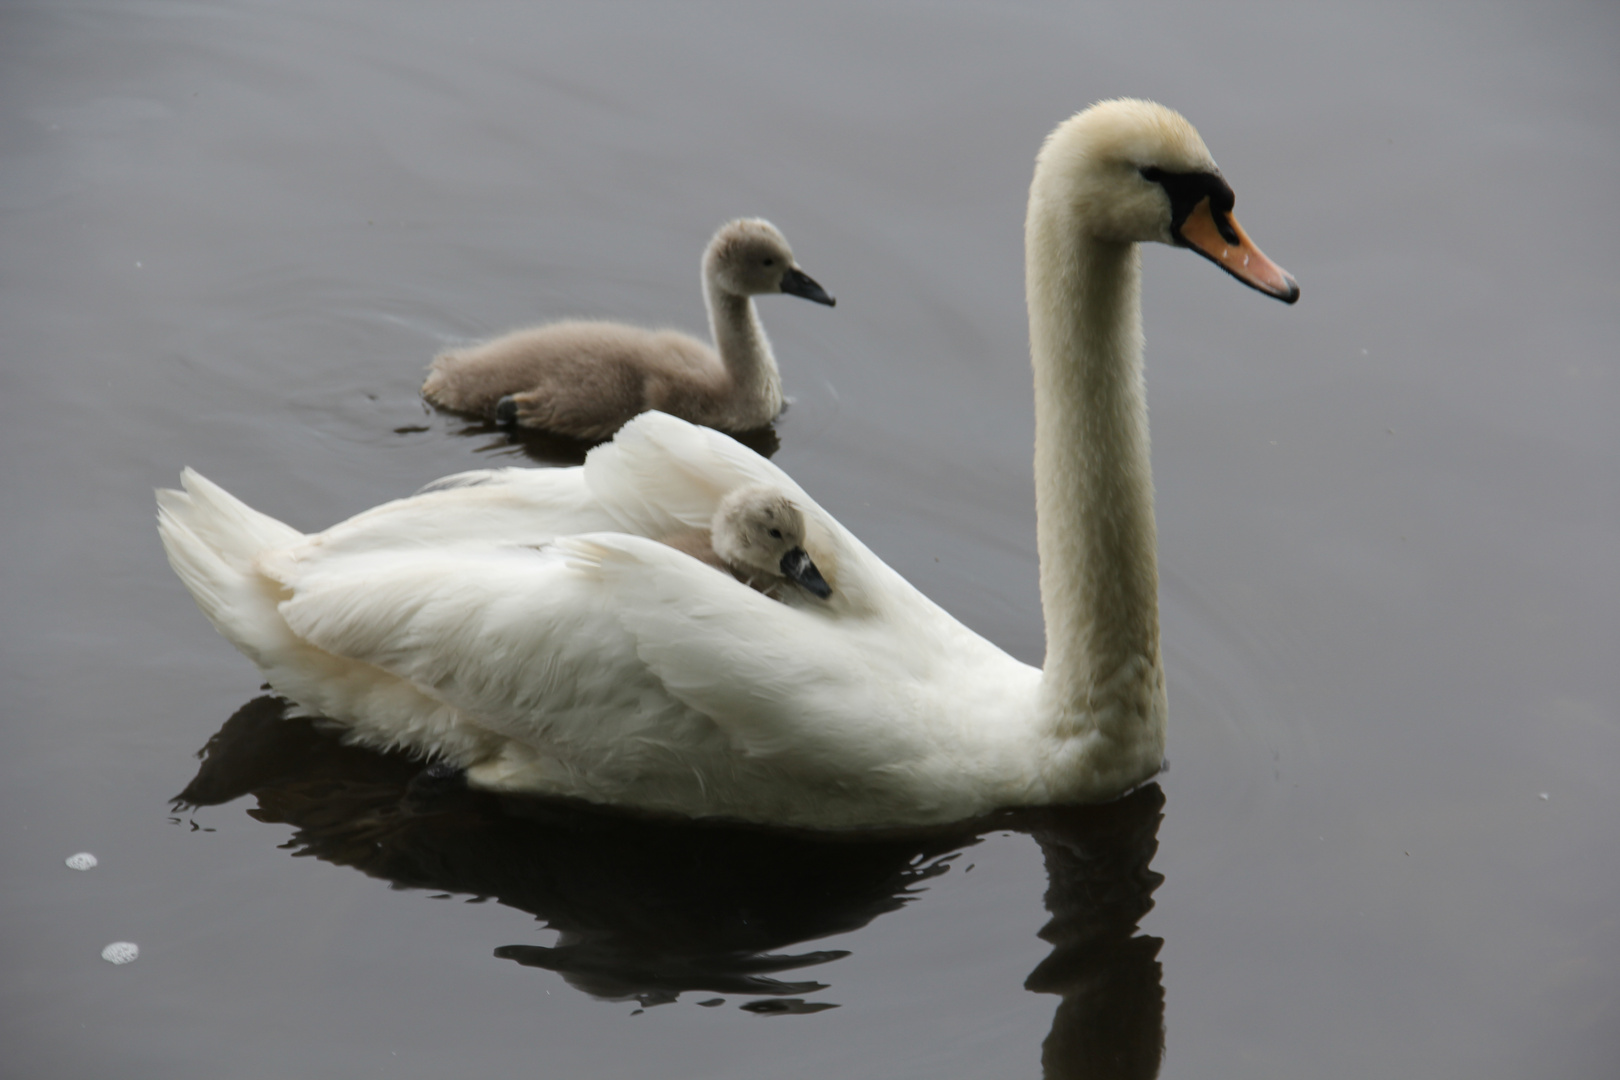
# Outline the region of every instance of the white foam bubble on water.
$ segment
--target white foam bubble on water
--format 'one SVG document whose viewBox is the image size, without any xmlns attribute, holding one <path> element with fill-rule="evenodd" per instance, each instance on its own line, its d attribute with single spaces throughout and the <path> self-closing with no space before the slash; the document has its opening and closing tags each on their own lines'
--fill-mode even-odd
<svg viewBox="0 0 1620 1080">
<path fill-rule="evenodd" d="M 115 965 L 123 965 L 134 961 L 139 956 L 139 948 L 135 943 L 120 941 L 106 945 L 101 953 L 101 958 Z"/>
<path fill-rule="evenodd" d="M 68 857 L 65 862 L 68 867 L 81 871 L 88 870 L 98 865 L 98 859 L 90 852 L 79 852 Z"/>
</svg>

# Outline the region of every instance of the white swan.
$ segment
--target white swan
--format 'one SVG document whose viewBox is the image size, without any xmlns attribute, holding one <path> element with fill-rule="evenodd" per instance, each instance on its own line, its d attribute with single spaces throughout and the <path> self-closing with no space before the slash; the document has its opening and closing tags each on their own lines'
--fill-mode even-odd
<svg viewBox="0 0 1620 1080">
<path fill-rule="evenodd" d="M 261 667 L 272 685 L 307 711 L 339 720 L 359 742 L 408 746 L 462 764 L 477 787 L 559 794 L 659 811 L 821 828 L 918 824 L 967 818 L 1003 806 L 1109 799 L 1154 776 L 1163 761 L 1166 704 L 1158 641 L 1155 540 L 1141 358 L 1138 241 L 1188 245 L 1251 285 L 1292 303 L 1298 288 L 1237 230 L 1229 190 L 1195 131 L 1177 114 L 1148 102 L 1103 102 L 1057 127 L 1039 155 L 1027 217 L 1027 284 L 1037 400 L 1035 460 L 1042 598 L 1049 646 L 1044 672 L 1017 662 L 937 608 L 861 544 L 776 467 L 722 435 L 655 412 L 636 418 L 578 468 L 465 473 L 310 537 L 257 513 L 188 470 L 184 492 L 160 492 L 160 528 L 171 562 L 217 628 Z M 835 588 L 825 601 L 792 589 L 777 603 L 652 539 L 709 522 L 728 491 L 767 483 L 804 512 L 807 549 Z"/>
<path fill-rule="evenodd" d="M 798 267 L 785 237 L 766 220 L 738 219 L 721 226 L 707 246 L 701 269 L 715 348 L 679 331 L 646 329 L 615 322 L 571 320 L 515 331 L 480 344 L 442 352 L 433 361 L 421 392 L 429 402 L 452 411 L 493 416 L 504 422 L 586 440 L 606 439 L 634 415 L 655 409 L 723 430 L 741 432 L 764 428 L 783 408 L 780 372 L 752 302 L 753 295 L 787 293 L 830 306 L 836 301 Z"/>
</svg>

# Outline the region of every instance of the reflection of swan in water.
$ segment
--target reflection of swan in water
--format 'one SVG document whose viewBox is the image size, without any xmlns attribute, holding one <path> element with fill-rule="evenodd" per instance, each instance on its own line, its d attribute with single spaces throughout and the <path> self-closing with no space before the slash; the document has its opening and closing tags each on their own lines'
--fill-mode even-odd
<svg viewBox="0 0 1620 1080">
<path fill-rule="evenodd" d="M 1027 829 L 1043 850 L 1048 877 L 1046 906 L 1052 917 L 1039 934 L 1054 950 L 1026 979 L 1026 989 L 1061 996 L 1042 1055 L 1044 1077 L 1053 1078 L 1114 1078 L 1132 1080 L 1156 1076 L 1164 1048 L 1162 968 L 1157 959 L 1163 939 L 1135 934 L 1139 922 L 1153 906 L 1152 895 L 1164 878 L 1150 869 L 1164 798 L 1156 783 L 1116 802 L 1088 808 L 1059 809 L 1032 819 Z"/>
<path fill-rule="evenodd" d="M 755 1012 L 811 1012 L 834 1005 L 817 997 L 829 984 L 777 975 L 840 959 L 844 951 L 800 949 L 799 944 L 853 931 L 915 899 L 925 881 L 946 871 L 951 855 L 993 831 L 1027 831 L 1043 849 L 1050 879 L 1045 903 L 1052 917 L 1040 934 L 1054 949 L 1029 977 L 1028 989 L 1062 996 L 1043 1055 L 1047 1077 L 1148 1077 L 1155 1076 L 1163 1041 L 1159 940 L 1135 934 L 1161 878 L 1150 870 L 1163 796 L 1155 784 L 1111 804 L 1001 814 L 959 826 L 866 839 L 640 818 L 572 803 L 501 797 L 460 788 L 432 791 L 417 760 L 349 747 L 304 720 L 284 719 L 280 700 L 264 696 L 246 705 L 208 742 L 198 774 L 178 799 L 189 805 L 216 805 L 249 793 L 258 798 L 254 818 L 293 825 L 292 850 L 408 887 L 486 897 L 537 916 L 560 935 L 554 946 L 508 945 L 496 956 L 558 972 L 574 987 L 599 998 L 663 1004 L 686 992 L 750 998 L 742 1007 Z"/>
</svg>

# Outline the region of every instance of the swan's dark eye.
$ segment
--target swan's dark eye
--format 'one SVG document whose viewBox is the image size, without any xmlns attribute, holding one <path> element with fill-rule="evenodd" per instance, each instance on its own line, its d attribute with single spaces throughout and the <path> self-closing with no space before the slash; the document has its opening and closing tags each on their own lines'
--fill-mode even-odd
<svg viewBox="0 0 1620 1080">
<path fill-rule="evenodd" d="M 1139 172 L 1142 177 L 1149 182 L 1158 183 L 1162 181 L 1164 176 L 1164 171 L 1155 166 L 1144 166 L 1139 168 Z"/>
<path fill-rule="evenodd" d="M 775 539 L 782 539 L 782 534 L 780 529 L 772 528 L 768 531 L 770 536 Z"/>
<path fill-rule="evenodd" d="M 763 261 L 763 265 L 768 267 L 773 266 L 775 262 L 774 258 L 767 257 Z"/>
</svg>

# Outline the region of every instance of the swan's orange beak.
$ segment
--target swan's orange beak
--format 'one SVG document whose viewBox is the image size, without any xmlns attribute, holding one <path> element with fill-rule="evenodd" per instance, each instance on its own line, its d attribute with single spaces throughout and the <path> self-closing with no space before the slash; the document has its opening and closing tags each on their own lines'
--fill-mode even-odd
<svg viewBox="0 0 1620 1080">
<path fill-rule="evenodd" d="M 1250 240 L 1229 211 L 1224 214 L 1224 222 L 1218 223 L 1209 198 L 1205 197 L 1199 201 L 1180 227 L 1179 238 L 1186 244 L 1253 288 L 1291 304 L 1299 298 L 1299 288 L 1292 277 L 1263 254 Z"/>
</svg>

